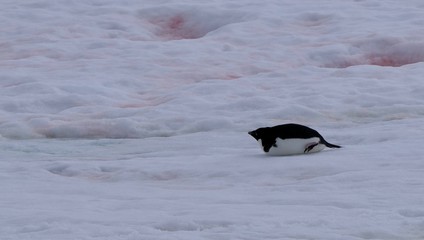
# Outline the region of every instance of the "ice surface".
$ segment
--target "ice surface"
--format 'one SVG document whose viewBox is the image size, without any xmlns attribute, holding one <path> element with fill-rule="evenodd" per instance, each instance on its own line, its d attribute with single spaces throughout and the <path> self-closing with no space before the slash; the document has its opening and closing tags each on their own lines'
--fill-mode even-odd
<svg viewBox="0 0 424 240">
<path fill-rule="evenodd" d="M 0 239 L 88 239 L 304 239 L 341 240 L 380 239 L 407 240 L 424 238 L 423 124 L 424 108 L 424 43 L 423 39 L 424 5 L 420 0 L 406 1 L 285 1 L 224 1 L 162 0 L 18 1 L 0 0 L 0 173 Z M 286 157 L 267 157 L 246 132 L 261 127 L 287 123 L 294 122 L 315 128 L 330 142 L 342 145 L 343 149 L 327 150 L 315 154 Z"/>
</svg>

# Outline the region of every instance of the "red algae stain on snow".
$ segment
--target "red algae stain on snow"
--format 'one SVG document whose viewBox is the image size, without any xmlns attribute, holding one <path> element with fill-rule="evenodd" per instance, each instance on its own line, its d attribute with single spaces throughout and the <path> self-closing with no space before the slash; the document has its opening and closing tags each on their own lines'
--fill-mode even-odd
<svg viewBox="0 0 424 240">
<path fill-rule="evenodd" d="M 406 55 L 386 54 L 388 55 L 380 54 L 370 54 L 360 58 L 350 59 L 347 57 L 344 59 L 340 59 L 337 61 L 324 65 L 324 67 L 335 68 L 345 68 L 353 66 L 364 65 L 371 65 L 387 67 L 400 67 L 405 65 L 412 64 L 420 62 L 424 62 L 424 59 L 409 57 Z"/>
<path fill-rule="evenodd" d="M 232 11 L 224 11 L 198 8 L 198 7 L 181 6 L 179 7 L 159 7 L 149 8 L 138 11 L 138 17 L 145 23 L 147 23 L 147 30 L 158 38 L 157 40 L 167 41 L 171 40 L 198 39 L 203 37 L 209 33 L 229 24 L 241 22 L 245 21 L 247 19 L 244 13 Z"/>
<path fill-rule="evenodd" d="M 409 63 L 401 63 L 397 61 L 394 59 L 387 57 L 371 57 L 369 60 L 369 64 L 371 65 L 384 66 L 399 67 L 407 64 Z"/>
<path fill-rule="evenodd" d="M 183 26 L 185 21 L 183 17 L 178 15 L 169 19 L 168 24 L 167 22 L 167 27 L 171 30 L 177 31 L 181 29 Z"/>
<path fill-rule="evenodd" d="M 175 39 L 195 39 L 203 37 L 207 32 L 207 30 L 205 34 L 201 32 L 203 31 L 197 30 L 193 27 L 189 26 L 186 20 L 181 16 L 176 16 L 172 18 L 171 17 L 169 24 L 170 30 L 170 35 Z"/>
<path fill-rule="evenodd" d="M 197 30 L 188 24 L 187 20 L 182 14 L 173 16 L 161 19 L 151 19 L 149 22 L 159 27 L 157 31 L 156 30 L 156 35 L 162 38 L 169 40 L 194 39 L 196 39 L 201 37 L 205 34 L 201 34 L 199 30 Z"/>
<path fill-rule="evenodd" d="M 215 11 L 211 9 L 204 9 L 197 7 L 179 6 L 181 7 L 160 7 L 145 9 L 138 11 L 138 16 L 143 22 L 148 23 L 147 27 L 150 32 L 161 40 L 167 41 L 172 40 L 195 39 L 199 39 L 216 30 L 227 25 L 246 21 L 247 17 L 245 13 L 234 11 L 223 11 L 219 10 Z"/>
<path fill-rule="evenodd" d="M 424 60 L 424 59 L 420 61 L 416 59 L 409 59 L 403 56 L 389 55 L 385 56 L 371 55 L 367 57 L 370 65 L 384 66 L 395 67 L 400 67 L 406 65 L 420 62 Z"/>
<path fill-rule="evenodd" d="M 161 35 L 167 37 L 171 39 L 193 39 L 201 37 L 194 34 L 194 30 L 189 28 L 187 25 L 186 21 L 183 16 L 179 15 L 176 15 L 167 20 L 165 24 L 162 29 Z"/>
<path fill-rule="evenodd" d="M 350 51 L 343 51 L 337 54 L 322 55 L 320 59 L 325 62 L 321 66 L 332 68 L 343 68 L 360 65 L 371 65 L 387 67 L 399 67 L 410 64 L 424 62 L 424 42 L 408 42 L 401 39 L 383 38 L 378 38 L 374 39 L 369 39 L 346 47 L 350 49 L 356 49 L 352 55 Z"/>
</svg>

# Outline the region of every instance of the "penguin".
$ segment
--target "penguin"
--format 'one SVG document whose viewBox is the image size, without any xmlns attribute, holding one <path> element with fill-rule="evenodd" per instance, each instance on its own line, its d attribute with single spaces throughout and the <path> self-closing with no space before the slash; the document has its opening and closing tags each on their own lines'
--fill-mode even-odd
<svg viewBox="0 0 424 240">
<path fill-rule="evenodd" d="M 312 153 L 322 151 L 325 147 L 332 148 L 341 148 L 341 146 L 329 143 L 314 129 L 298 124 L 291 123 L 287 124 L 279 125 L 272 127 L 267 127 L 259 128 L 247 133 L 259 142 L 264 152 L 268 155 L 275 155 L 279 156 Z"/>
</svg>

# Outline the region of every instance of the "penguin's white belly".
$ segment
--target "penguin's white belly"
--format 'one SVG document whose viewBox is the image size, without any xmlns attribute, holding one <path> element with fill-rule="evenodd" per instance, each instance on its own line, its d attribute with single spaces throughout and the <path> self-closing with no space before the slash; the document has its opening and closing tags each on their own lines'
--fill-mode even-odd
<svg viewBox="0 0 424 240">
<path fill-rule="evenodd" d="M 309 146 L 317 143 L 320 141 L 318 137 L 313 137 L 315 138 L 301 139 L 293 138 L 289 139 L 285 139 L 277 138 L 275 143 L 277 147 L 273 146 L 270 148 L 269 152 L 266 153 L 269 155 L 290 155 L 303 154 L 305 153 L 305 149 Z M 311 153 L 318 152 L 324 149 L 326 145 L 322 144 L 319 144 L 314 147 L 308 152 L 306 153 Z"/>
</svg>

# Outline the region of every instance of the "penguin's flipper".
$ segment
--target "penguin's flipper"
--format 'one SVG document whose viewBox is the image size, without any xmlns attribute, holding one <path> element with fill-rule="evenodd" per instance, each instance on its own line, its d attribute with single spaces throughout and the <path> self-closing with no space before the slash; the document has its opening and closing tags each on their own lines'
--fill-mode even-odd
<svg viewBox="0 0 424 240">
<path fill-rule="evenodd" d="M 313 142 L 315 143 L 310 143 L 306 145 L 304 152 L 305 153 L 306 153 L 310 152 L 313 148 L 319 144 L 318 142 Z"/>
</svg>

